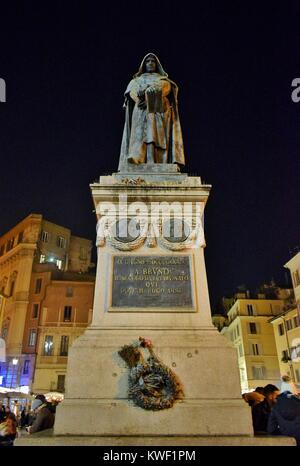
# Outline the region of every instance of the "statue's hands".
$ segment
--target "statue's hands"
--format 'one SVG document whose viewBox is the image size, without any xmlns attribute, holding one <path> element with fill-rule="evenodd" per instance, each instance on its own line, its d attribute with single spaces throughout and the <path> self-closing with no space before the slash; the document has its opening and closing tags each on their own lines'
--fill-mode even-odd
<svg viewBox="0 0 300 466">
<path fill-rule="evenodd" d="M 156 92 L 156 88 L 153 86 L 149 86 L 146 90 L 147 95 L 154 95 Z"/>
</svg>

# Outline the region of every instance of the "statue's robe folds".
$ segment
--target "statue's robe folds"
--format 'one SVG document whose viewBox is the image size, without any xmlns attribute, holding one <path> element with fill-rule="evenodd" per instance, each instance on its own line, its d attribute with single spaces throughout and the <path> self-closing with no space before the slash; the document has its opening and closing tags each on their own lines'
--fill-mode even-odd
<svg viewBox="0 0 300 466">
<path fill-rule="evenodd" d="M 181 128 L 178 114 L 177 101 L 177 93 L 178 89 L 175 83 L 166 77 L 156 73 L 144 73 L 139 76 L 134 78 L 129 84 L 126 90 L 125 95 L 126 116 L 122 141 L 119 170 L 125 167 L 128 162 L 137 164 L 141 163 L 154 162 L 147 160 L 147 144 L 153 144 L 155 149 L 155 163 L 176 163 L 180 165 L 184 165 L 184 153 Z M 140 101 L 138 96 L 138 92 L 145 92 L 145 98 L 146 108 L 141 108 L 137 105 Z M 149 92 L 146 90 L 150 87 L 155 92 Z"/>
</svg>

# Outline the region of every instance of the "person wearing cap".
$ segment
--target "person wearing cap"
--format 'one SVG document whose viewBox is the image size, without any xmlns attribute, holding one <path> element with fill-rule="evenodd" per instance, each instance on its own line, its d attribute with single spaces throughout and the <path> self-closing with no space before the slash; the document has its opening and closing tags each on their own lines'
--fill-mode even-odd
<svg viewBox="0 0 300 466">
<path fill-rule="evenodd" d="M 36 418 L 31 426 L 26 429 L 31 434 L 47 429 L 52 428 L 54 424 L 54 416 L 48 408 L 47 406 L 47 402 L 42 402 L 44 401 L 38 398 L 35 398 L 32 403 L 32 408 L 31 406 L 32 411 L 36 414 Z"/>
</svg>

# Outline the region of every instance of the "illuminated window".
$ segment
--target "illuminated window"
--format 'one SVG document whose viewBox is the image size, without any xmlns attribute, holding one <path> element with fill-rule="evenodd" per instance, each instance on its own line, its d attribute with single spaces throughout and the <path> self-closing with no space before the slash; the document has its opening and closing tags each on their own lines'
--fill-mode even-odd
<svg viewBox="0 0 300 466">
<path fill-rule="evenodd" d="M 68 355 L 69 337 L 70 336 L 62 336 L 61 339 L 60 352 L 60 356 L 66 356 Z"/>
<path fill-rule="evenodd" d="M 65 306 L 64 309 L 64 321 L 71 321 L 72 307 L 73 306 Z"/>
<path fill-rule="evenodd" d="M 46 256 L 43 254 L 41 254 L 40 257 L 40 263 L 45 263 L 46 259 Z"/>
<path fill-rule="evenodd" d="M 39 308 L 39 304 L 35 303 L 34 303 L 32 307 L 32 318 L 34 319 L 38 317 Z"/>
<path fill-rule="evenodd" d="M 49 335 L 47 335 L 45 336 L 44 345 L 44 355 L 47 356 L 52 356 L 53 354 L 53 336 Z"/>
<path fill-rule="evenodd" d="M 62 268 L 62 260 L 57 259 L 56 262 L 57 267 L 61 270 Z"/>
<path fill-rule="evenodd" d="M 31 329 L 29 335 L 28 346 L 32 347 L 35 346 L 36 342 L 36 331 L 35 329 Z"/>
</svg>

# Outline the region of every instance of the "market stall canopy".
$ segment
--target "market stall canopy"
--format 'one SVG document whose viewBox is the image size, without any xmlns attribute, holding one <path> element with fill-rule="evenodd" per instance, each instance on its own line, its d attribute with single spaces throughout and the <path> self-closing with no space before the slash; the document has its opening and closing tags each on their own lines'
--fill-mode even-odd
<svg viewBox="0 0 300 466">
<path fill-rule="evenodd" d="M 17 391 L 14 389 L 12 389 L 4 387 L 0 387 L 0 397 L 1 399 L 8 398 L 14 398 L 18 399 L 25 398 L 29 399 L 34 398 L 29 394 L 25 393 L 22 391 Z"/>
</svg>

